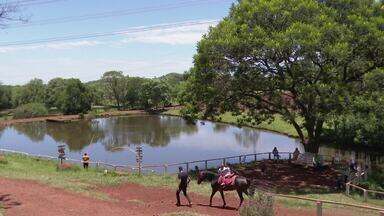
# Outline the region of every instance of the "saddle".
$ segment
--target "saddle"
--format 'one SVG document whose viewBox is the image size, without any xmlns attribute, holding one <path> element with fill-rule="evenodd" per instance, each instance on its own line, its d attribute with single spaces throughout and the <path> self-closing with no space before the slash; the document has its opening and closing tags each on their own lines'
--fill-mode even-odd
<svg viewBox="0 0 384 216">
<path fill-rule="evenodd" d="M 231 175 L 225 176 L 220 176 L 219 180 L 218 178 L 218 183 L 222 186 L 233 186 L 235 182 L 235 180 L 238 176 L 239 175 L 232 174 Z"/>
</svg>

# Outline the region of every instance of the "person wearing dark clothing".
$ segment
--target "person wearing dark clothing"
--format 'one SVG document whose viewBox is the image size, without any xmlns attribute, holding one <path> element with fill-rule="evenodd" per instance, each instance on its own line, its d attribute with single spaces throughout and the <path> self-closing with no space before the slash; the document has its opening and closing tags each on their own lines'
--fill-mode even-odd
<svg viewBox="0 0 384 216">
<path fill-rule="evenodd" d="M 273 157 L 275 161 L 280 159 L 280 157 L 277 147 L 274 147 L 273 152 L 272 150 Z"/>
<path fill-rule="evenodd" d="M 90 158 L 89 157 L 86 152 L 85 154 L 84 152 L 83 158 L 82 156 L 82 161 L 84 169 L 88 169 L 89 163 Z"/>
<path fill-rule="evenodd" d="M 182 167 L 179 167 L 178 179 L 180 180 L 180 181 L 177 192 L 176 193 L 177 202 L 176 205 L 179 206 L 180 206 L 180 192 L 183 192 L 184 195 L 188 201 L 190 207 L 192 205 L 191 201 L 188 195 L 187 194 L 187 188 L 190 181 L 190 179 L 187 172 L 184 171 Z"/>
</svg>

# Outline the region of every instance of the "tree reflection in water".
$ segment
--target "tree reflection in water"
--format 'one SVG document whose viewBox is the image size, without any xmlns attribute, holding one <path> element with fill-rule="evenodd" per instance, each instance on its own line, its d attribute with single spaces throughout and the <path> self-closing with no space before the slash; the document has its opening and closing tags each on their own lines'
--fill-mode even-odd
<svg viewBox="0 0 384 216">
<path fill-rule="evenodd" d="M 59 143 L 66 143 L 70 151 L 80 151 L 84 148 L 92 143 L 95 143 L 104 138 L 104 131 L 99 125 L 98 121 L 77 121 L 79 122 L 63 123 L 37 122 L 34 122 L 26 124 L 16 124 L 12 126 L 17 132 L 22 134 L 26 136 L 30 139 L 35 142 L 43 141 L 46 134 L 50 137 Z"/>
<path fill-rule="evenodd" d="M 198 129 L 196 125 L 187 124 L 182 118 L 178 118 L 166 116 L 158 116 L 147 115 L 143 116 L 134 116 L 124 117 L 105 119 L 105 123 L 104 128 L 106 129 L 105 138 L 102 143 L 108 151 L 112 151 L 124 146 L 129 147 L 130 145 L 145 144 L 155 147 L 165 147 L 170 143 L 171 139 L 179 137 L 182 134 L 191 134 L 196 133 Z"/>
<path fill-rule="evenodd" d="M 19 134 L 22 134 L 26 136 L 30 139 L 35 142 L 39 142 L 43 141 L 47 131 L 46 130 L 46 123 L 44 122 L 33 122 L 29 123 L 17 124 L 12 125 L 12 128 L 16 130 Z"/>
<path fill-rule="evenodd" d="M 253 151 L 253 153 L 257 153 L 257 148 L 259 144 L 260 135 L 260 131 L 254 129 L 252 128 L 244 127 L 240 129 L 242 130 L 236 131 L 234 132 L 235 138 L 239 145 L 243 146 L 250 149 L 251 147 Z"/>
</svg>

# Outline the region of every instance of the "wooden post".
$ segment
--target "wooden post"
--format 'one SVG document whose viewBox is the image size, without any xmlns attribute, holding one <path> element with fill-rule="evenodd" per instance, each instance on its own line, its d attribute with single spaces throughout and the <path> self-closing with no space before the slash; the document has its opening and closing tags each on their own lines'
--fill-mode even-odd
<svg viewBox="0 0 384 216">
<path fill-rule="evenodd" d="M 350 184 L 348 183 L 346 183 L 346 195 L 349 196 L 350 194 Z"/>
<path fill-rule="evenodd" d="M 222 160 L 224 165 L 226 165 L 226 159 L 224 157 Z"/>
<path fill-rule="evenodd" d="M 364 189 L 363 191 L 364 197 L 364 202 L 367 202 L 368 196 L 368 191 Z"/>
<path fill-rule="evenodd" d="M 239 164 L 241 164 L 242 163 L 241 158 L 243 157 L 239 156 Z"/>
<path fill-rule="evenodd" d="M 322 202 L 321 201 L 317 201 L 316 203 L 317 209 L 317 216 L 322 216 Z"/>
<path fill-rule="evenodd" d="M 208 162 L 209 161 L 205 160 L 205 170 L 209 169 L 208 168 Z"/>
<path fill-rule="evenodd" d="M 269 153 L 269 160 L 271 160 L 271 153 Z"/>
<path fill-rule="evenodd" d="M 166 164 L 163 165 L 164 169 L 164 175 L 168 173 L 168 165 Z"/>
<path fill-rule="evenodd" d="M 292 153 L 289 153 L 289 162 L 292 158 Z"/>
<path fill-rule="evenodd" d="M 186 166 L 186 172 L 189 173 L 189 163 L 187 161 Z"/>
<path fill-rule="evenodd" d="M 98 169 L 100 165 L 98 161 L 96 164 L 96 165 Z"/>
<path fill-rule="evenodd" d="M 257 154 L 254 154 L 254 160 L 256 163 L 257 159 Z"/>
</svg>

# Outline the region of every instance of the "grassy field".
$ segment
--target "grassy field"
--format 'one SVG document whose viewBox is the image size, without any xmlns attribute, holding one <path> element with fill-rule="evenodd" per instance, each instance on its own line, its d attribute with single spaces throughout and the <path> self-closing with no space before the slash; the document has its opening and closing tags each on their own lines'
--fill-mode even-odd
<svg viewBox="0 0 384 216">
<path fill-rule="evenodd" d="M 177 184 L 177 180 L 175 175 L 166 175 L 148 174 L 144 176 L 139 176 L 136 174 L 126 174 L 122 175 L 112 172 L 105 174 L 103 170 L 91 168 L 87 171 L 82 169 L 78 166 L 74 166 L 71 170 L 58 171 L 56 162 L 38 159 L 20 155 L 4 155 L 0 161 L 0 176 L 13 179 L 33 180 L 45 184 L 55 187 L 61 188 L 101 199 L 106 200 L 111 199 L 107 195 L 99 191 L 98 188 L 108 186 L 112 186 L 127 182 L 134 183 L 150 187 L 164 187 L 174 189 Z M 368 200 L 368 203 L 363 203 L 361 197 L 348 197 L 341 193 L 325 193 L 323 194 L 308 194 L 303 196 L 312 198 L 364 205 L 371 205 L 384 207 L 384 200 Z M 277 203 L 286 207 L 293 208 L 314 209 L 315 206 L 313 202 L 293 200 L 286 198 L 276 198 Z M 206 196 L 210 194 L 210 184 L 197 185 L 196 181 L 192 181 L 190 185 L 190 191 Z M 327 205 L 323 207 L 330 209 L 335 207 Z M 364 215 L 370 215 L 366 213 Z"/>
<path fill-rule="evenodd" d="M 270 123 L 265 122 L 258 125 L 254 125 L 248 124 L 242 126 L 247 126 L 255 128 L 267 130 L 276 132 L 284 134 L 295 137 L 299 137 L 294 127 L 290 124 L 284 121 L 280 115 L 276 115 L 273 121 Z M 237 120 L 239 118 L 233 115 L 229 112 L 226 113 L 219 116 L 220 122 L 231 124 L 238 125 Z M 172 109 L 167 111 L 166 111 L 162 114 L 180 116 L 180 110 L 176 109 Z"/>
</svg>

